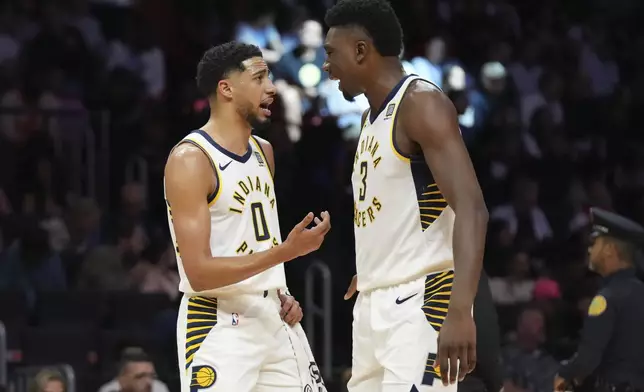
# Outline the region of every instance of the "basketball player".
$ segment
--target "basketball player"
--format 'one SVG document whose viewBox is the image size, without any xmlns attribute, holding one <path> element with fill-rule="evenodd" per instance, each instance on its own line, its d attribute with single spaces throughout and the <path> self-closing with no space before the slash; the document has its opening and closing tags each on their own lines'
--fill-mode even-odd
<svg viewBox="0 0 644 392">
<path fill-rule="evenodd" d="M 284 263 L 318 249 L 330 227 L 330 215 L 324 211 L 319 219 L 310 212 L 291 232 L 285 242 L 281 241 L 273 181 L 274 159 L 271 144 L 250 134 L 252 128 L 267 123 L 271 114 L 269 107 L 276 92 L 259 49 L 254 46 L 231 42 L 207 50 L 198 66 L 197 85 L 209 98 L 211 113 L 209 121 L 200 129 L 189 134 L 172 150 L 166 165 L 164 182 L 171 236 L 176 245 L 177 260 L 181 277 L 180 289 L 184 294 L 179 311 L 177 334 L 182 392 L 209 391 L 262 392 L 315 392 L 325 390 L 305 336 L 297 321 L 301 318 L 301 310 L 296 302 L 282 294 L 286 289 Z M 307 229 L 314 220 L 315 227 Z"/>
<path fill-rule="evenodd" d="M 401 26 L 390 4 L 384 0 L 341 0 L 327 11 L 325 21 L 330 28 L 325 41 L 327 56 L 325 67 L 331 78 L 339 81 L 339 88 L 348 100 L 364 93 L 370 104 L 363 117 L 363 125 L 354 159 L 353 182 L 357 274 L 347 293 L 347 298 L 360 291 L 354 310 L 352 377 L 348 385 L 349 392 L 403 392 L 442 389 L 455 391 L 457 379 L 461 380 L 474 368 L 476 361 L 476 337 L 472 308 L 479 281 L 488 214 L 472 164 L 460 133 L 454 106 L 438 87 L 416 76 L 404 74 L 399 56 L 402 48 Z M 443 385 L 433 378 L 439 374 Z"/>
</svg>

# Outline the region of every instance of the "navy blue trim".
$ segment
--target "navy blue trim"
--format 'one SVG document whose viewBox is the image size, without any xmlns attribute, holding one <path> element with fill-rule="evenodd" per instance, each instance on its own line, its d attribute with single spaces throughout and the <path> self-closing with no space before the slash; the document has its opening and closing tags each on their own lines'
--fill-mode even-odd
<svg viewBox="0 0 644 392">
<path fill-rule="evenodd" d="M 388 94 L 378 110 L 377 112 L 370 111 L 369 116 L 370 123 L 373 123 L 390 102 L 398 92 L 406 80 L 413 75 L 405 75 Z"/>
<path fill-rule="evenodd" d="M 246 153 L 242 156 L 236 154 L 226 149 L 213 140 L 211 136 L 204 131 L 200 129 L 193 131 L 199 134 L 203 137 L 214 147 L 222 153 L 232 159 L 241 163 L 247 162 L 250 158 L 252 154 L 252 147 L 249 140 Z"/>
</svg>

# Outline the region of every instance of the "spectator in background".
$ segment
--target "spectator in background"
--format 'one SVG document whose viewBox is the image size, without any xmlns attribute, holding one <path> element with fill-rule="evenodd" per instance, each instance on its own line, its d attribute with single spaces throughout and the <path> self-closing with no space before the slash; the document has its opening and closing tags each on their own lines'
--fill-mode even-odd
<svg viewBox="0 0 644 392">
<path fill-rule="evenodd" d="M 149 356 L 141 348 L 128 348 L 124 350 L 119 366 L 118 373 L 115 379 L 101 386 L 98 392 L 169 392 L 167 386 L 162 382 L 156 379 L 157 376 L 154 364 Z"/>
<path fill-rule="evenodd" d="M 525 246 L 531 249 L 548 239 L 552 237 L 552 230 L 544 212 L 538 205 L 539 189 L 538 183 L 534 180 L 526 176 L 521 176 L 515 182 L 513 188 L 513 202 L 499 206 L 494 209 L 491 215 L 492 220 L 501 220 L 506 222 L 516 242 L 520 246 Z"/>
<path fill-rule="evenodd" d="M 443 88 L 443 63 L 445 59 L 446 51 L 446 41 L 441 37 L 433 37 L 427 44 L 425 50 L 425 56 L 419 56 L 415 57 L 411 60 L 411 64 L 414 68 L 417 74 L 425 79 L 430 81 L 438 86 L 438 87 Z"/>
<path fill-rule="evenodd" d="M 67 390 L 65 381 L 61 373 L 55 370 L 46 368 L 39 371 L 34 378 L 30 383 L 28 390 L 30 392 L 66 392 Z"/>
<path fill-rule="evenodd" d="M 31 305 L 35 303 L 35 297 L 38 292 L 65 290 L 68 286 L 62 262 L 59 256 L 50 249 L 47 232 L 38 225 L 37 221 L 28 220 L 23 223 L 18 240 L 9 246 L 4 259 L 0 266 L 0 289 L 21 291 L 25 293 Z"/>
<path fill-rule="evenodd" d="M 558 362 L 548 354 L 540 350 L 542 344 L 546 341 L 545 318 L 542 312 L 537 308 L 528 306 L 519 315 L 516 327 L 516 338 L 514 342 L 502 349 L 502 358 L 505 370 L 504 385 L 505 392 L 521 392 L 525 391 L 536 392 L 552 392 L 552 380 L 559 367 Z"/>
<path fill-rule="evenodd" d="M 142 255 L 142 259 L 134 266 L 130 275 L 136 288 L 143 293 L 162 293 L 167 295 L 173 301 L 178 297 L 179 293 L 178 288 L 180 279 L 177 270 L 175 251 L 174 247 L 170 242 L 165 247 L 157 245 L 150 246 L 146 252 Z"/>
<path fill-rule="evenodd" d="M 531 267 L 530 256 L 527 252 L 517 251 L 507 265 L 507 276 L 503 277 L 491 278 L 489 282 L 490 288 L 494 302 L 499 305 L 513 305 L 532 301 L 535 282 L 531 277 Z"/>
<path fill-rule="evenodd" d="M 147 244 L 147 238 L 142 226 L 126 221 L 120 224 L 118 238 L 115 245 L 101 245 L 88 254 L 82 265 L 78 282 L 78 288 L 82 290 L 117 291 L 131 289 L 133 284 L 130 274 L 133 268 L 140 260 L 141 255 Z"/>
</svg>

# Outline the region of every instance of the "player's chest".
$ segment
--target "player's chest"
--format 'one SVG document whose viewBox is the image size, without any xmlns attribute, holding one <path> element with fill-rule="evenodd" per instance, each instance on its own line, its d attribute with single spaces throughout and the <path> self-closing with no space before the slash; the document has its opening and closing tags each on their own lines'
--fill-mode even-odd
<svg viewBox="0 0 644 392">
<path fill-rule="evenodd" d="M 384 182 L 389 178 L 393 176 L 397 176 L 401 169 L 401 162 L 397 160 L 394 154 L 391 136 L 391 130 L 381 124 L 366 125 L 360 136 L 353 158 L 353 162 L 352 181 L 354 185 L 369 182 L 379 181 Z"/>
<path fill-rule="evenodd" d="M 216 198 L 214 208 L 217 213 L 225 215 L 230 213 L 244 215 L 255 209 L 261 208 L 267 210 L 276 208 L 275 191 L 272 177 L 267 168 L 259 168 L 262 170 L 255 170 L 251 169 L 241 170 L 219 171 L 220 185 L 219 194 Z"/>
</svg>

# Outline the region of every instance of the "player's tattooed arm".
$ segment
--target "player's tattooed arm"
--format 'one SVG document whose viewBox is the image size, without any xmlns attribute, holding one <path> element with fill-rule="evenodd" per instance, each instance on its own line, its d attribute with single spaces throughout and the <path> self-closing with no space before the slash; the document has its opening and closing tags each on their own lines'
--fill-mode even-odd
<svg viewBox="0 0 644 392">
<path fill-rule="evenodd" d="M 330 227 L 330 218 L 327 212 L 321 215 L 322 219 L 316 218 L 311 212 L 292 230 L 285 242 L 266 251 L 235 257 L 212 257 L 210 247 L 211 221 L 207 198 L 217 187 L 217 181 L 210 162 L 204 153 L 196 146 L 185 143 L 176 147 L 171 153 L 165 168 L 165 176 L 166 198 L 172 209 L 173 226 L 184 269 L 192 288 L 196 291 L 210 290 L 236 283 L 258 274 L 274 266 L 318 249 Z M 305 228 L 315 220 L 316 226 L 311 229 Z"/>
<path fill-rule="evenodd" d="M 474 323 L 471 318 L 471 310 L 476 293 L 480 276 L 488 219 L 488 213 L 478 181 L 469 155 L 459 130 L 456 110 L 448 97 L 431 84 L 423 81 L 419 81 L 412 84 L 400 109 L 399 117 L 405 137 L 414 145 L 419 146 L 440 190 L 455 213 L 453 240 L 455 274 L 447 318 L 439 336 L 439 360 L 444 383 L 448 381 L 443 370 L 447 370 L 447 361 L 452 362 L 451 370 L 449 376 L 451 382 L 456 382 L 456 358 L 461 359 L 459 378 L 464 377 L 467 372 L 473 370 L 476 360 Z"/>
</svg>

